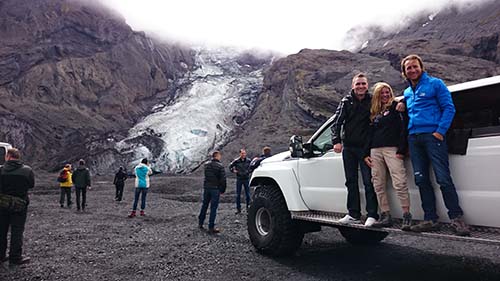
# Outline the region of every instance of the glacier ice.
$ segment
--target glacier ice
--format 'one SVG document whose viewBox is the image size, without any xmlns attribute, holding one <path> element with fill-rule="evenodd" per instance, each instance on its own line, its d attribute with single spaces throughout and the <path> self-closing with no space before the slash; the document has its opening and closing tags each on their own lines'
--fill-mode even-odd
<svg viewBox="0 0 500 281">
<path fill-rule="evenodd" d="M 118 142 L 115 147 L 121 154 L 129 154 L 129 167 L 137 164 L 142 158 L 146 157 L 152 160 L 153 168 L 160 171 L 177 173 L 190 171 L 208 158 L 209 152 L 225 144 L 235 128 L 239 124 L 233 120 L 247 119 L 250 114 L 261 90 L 263 77 L 262 70 L 263 65 L 251 67 L 247 64 L 238 62 L 239 51 L 227 48 L 215 49 L 207 49 L 197 48 L 196 53 L 196 69 L 186 74 L 179 83 L 174 100 L 164 104 L 154 106 L 151 114 L 147 116 L 130 129 L 126 138 Z"/>
</svg>

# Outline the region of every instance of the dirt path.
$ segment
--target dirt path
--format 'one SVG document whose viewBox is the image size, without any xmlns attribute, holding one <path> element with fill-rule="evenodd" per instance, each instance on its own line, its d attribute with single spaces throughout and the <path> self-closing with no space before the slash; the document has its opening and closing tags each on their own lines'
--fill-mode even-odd
<svg viewBox="0 0 500 281">
<path fill-rule="evenodd" d="M 234 203 L 224 203 L 220 205 L 217 221 L 223 232 L 218 235 L 211 235 L 197 229 L 197 216 L 200 206 L 198 200 L 202 194 L 199 188 L 202 179 L 194 177 L 160 177 L 152 179 L 153 185 L 148 196 L 147 217 L 126 218 L 132 204 L 132 182 L 127 183 L 124 202 L 118 203 L 114 201 L 114 187 L 105 181 L 95 181 L 93 190 L 88 192 L 88 205 L 86 213 L 78 213 L 75 209 L 59 208 L 57 187 L 41 187 L 32 194 L 25 239 L 25 251 L 32 259 L 31 264 L 20 267 L 10 267 L 5 262 L 0 268 L 0 280 L 216 280 L 438 280 L 500 280 L 500 264 L 499 249 L 488 245 L 466 244 L 400 236 L 389 237 L 380 246 L 366 248 L 349 245 L 338 235 L 336 229 L 326 228 L 321 232 L 307 235 L 301 249 L 294 257 L 277 259 L 266 257 L 256 253 L 249 241 L 246 229 L 246 214 L 234 215 Z M 224 195 L 224 201 L 231 202 L 234 195 L 234 188 L 231 180 L 228 194 Z"/>
</svg>

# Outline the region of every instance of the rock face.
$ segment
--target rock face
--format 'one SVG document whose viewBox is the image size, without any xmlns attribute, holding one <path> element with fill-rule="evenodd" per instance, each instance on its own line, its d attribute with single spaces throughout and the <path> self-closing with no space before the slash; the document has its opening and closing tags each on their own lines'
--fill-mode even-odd
<svg viewBox="0 0 500 281">
<path fill-rule="evenodd" d="M 441 78 L 449 85 L 500 74 L 500 50 L 499 46 L 500 26 L 500 1 L 483 1 L 483 6 L 473 6 L 460 9 L 452 7 L 437 14 L 418 16 L 407 29 L 387 32 L 376 26 L 353 28 L 346 39 L 351 45 L 354 41 L 354 53 L 346 51 L 306 50 L 276 61 L 265 74 L 263 92 L 260 96 L 253 116 L 243 127 L 235 139 L 224 148 L 227 158 L 236 157 L 239 148 L 246 147 L 251 155 L 259 154 L 263 145 L 271 145 L 274 152 L 286 150 L 289 137 L 294 134 L 309 136 L 329 117 L 333 114 L 341 97 L 347 94 L 350 88 L 352 76 L 359 71 L 367 72 L 371 85 L 381 79 L 392 85 L 396 93 L 400 93 L 406 85 L 400 74 L 400 60 L 410 53 L 417 53 L 423 57 L 426 69 L 430 74 Z"/>
<path fill-rule="evenodd" d="M 160 43 L 140 33 L 132 31 L 122 18 L 113 16 L 111 12 L 91 1 L 36 0 L 28 1 L 5 0 L 0 3 L 0 101 L 0 140 L 12 143 L 23 151 L 24 159 L 36 167 L 51 170 L 66 161 L 74 161 L 80 158 L 91 160 L 108 149 L 110 140 L 124 137 L 129 129 L 141 117 L 149 113 L 153 105 L 172 96 L 175 91 L 172 82 L 189 70 L 194 63 L 192 51 L 186 48 Z"/>
</svg>

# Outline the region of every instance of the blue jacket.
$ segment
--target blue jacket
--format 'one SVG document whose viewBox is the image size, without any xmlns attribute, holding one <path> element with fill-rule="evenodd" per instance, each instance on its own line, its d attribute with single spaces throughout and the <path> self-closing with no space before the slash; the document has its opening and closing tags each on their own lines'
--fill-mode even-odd
<svg viewBox="0 0 500 281">
<path fill-rule="evenodd" d="M 442 80 L 428 75 L 426 72 L 423 72 L 419 81 L 414 89 L 411 85 L 403 91 L 409 117 L 408 130 L 409 134 L 430 133 L 437 132 L 444 136 L 451 124 L 455 113 L 455 108 L 449 91 Z"/>
<path fill-rule="evenodd" d="M 149 188 L 150 184 L 149 175 L 153 174 L 152 173 L 152 170 L 146 165 L 142 163 L 139 163 L 135 168 L 135 173 L 136 177 L 135 182 L 135 187 L 138 188 Z"/>
</svg>

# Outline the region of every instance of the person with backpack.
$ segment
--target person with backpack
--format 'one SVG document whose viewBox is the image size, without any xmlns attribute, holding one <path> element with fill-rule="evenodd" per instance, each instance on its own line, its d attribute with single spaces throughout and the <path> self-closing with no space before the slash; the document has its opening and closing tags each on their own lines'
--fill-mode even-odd
<svg viewBox="0 0 500 281">
<path fill-rule="evenodd" d="M 123 191 L 126 179 L 127 179 L 127 175 L 123 167 L 121 166 L 120 166 L 118 171 L 115 175 L 115 177 L 113 183 L 115 186 L 116 187 L 115 200 L 116 201 L 120 202 L 122 199 L 123 195 Z"/>
<path fill-rule="evenodd" d="M 89 169 L 85 165 L 85 161 L 82 159 L 80 159 L 78 168 L 76 169 L 72 175 L 72 180 L 75 186 L 76 198 L 77 207 L 77 211 L 84 211 L 86 206 L 86 190 L 91 188 L 91 179 Z M 80 205 L 80 195 L 82 200 Z"/>
<path fill-rule="evenodd" d="M 71 164 L 70 165 L 69 163 L 65 165 L 63 169 L 60 173 L 58 179 L 59 184 L 60 182 L 60 199 L 59 203 L 61 208 L 64 208 L 65 198 L 67 199 L 67 208 L 71 208 L 72 203 L 71 198 L 71 189 L 73 185 L 72 177 Z"/>
<path fill-rule="evenodd" d="M 138 203 L 139 197 L 141 197 L 141 208 L 140 215 L 145 216 L 144 210 L 146 206 L 146 198 L 148 190 L 150 186 L 150 182 L 149 177 L 152 173 L 152 171 L 148 163 L 148 159 L 144 158 L 135 168 L 135 177 L 136 175 L 135 184 L 135 195 L 133 204 L 133 208 L 128 218 L 132 218 L 136 216 L 137 205 Z"/>
<path fill-rule="evenodd" d="M 7 209 L 0 208 L 0 263 L 9 260 L 10 265 L 16 265 L 25 264 L 30 262 L 30 258 L 22 255 L 23 237 L 27 216 L 27 211 L 29 203 L 28 190 L 33 188 L 35 183 L 35 178 L 33 170 L 28 166 L 23 164 L 20 159 L 20 153 L 18 149 L 14 148 L 9 148 L 5 156 L 6 161 L 0 169 L 1 178 L 0 179 L 0 194 L 4 197 L 11 197 L 12 201 L 18 204 L 13 204 Z M 10 227 L 10 242 L 9 257 L 6 256 L 7 246 L 7 236 Z"/>
</svg>

